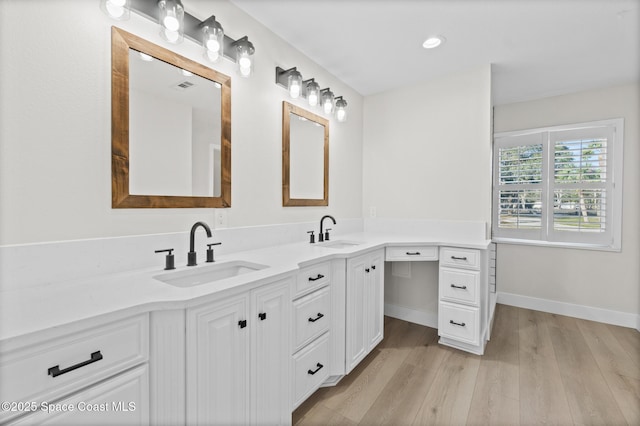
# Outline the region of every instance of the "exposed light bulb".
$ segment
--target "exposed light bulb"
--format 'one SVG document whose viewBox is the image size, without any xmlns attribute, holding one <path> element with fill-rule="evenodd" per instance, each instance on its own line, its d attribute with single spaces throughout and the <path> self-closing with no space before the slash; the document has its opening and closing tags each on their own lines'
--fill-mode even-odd
<svg viewBox="0 0 640 426">
<path fill-rule="evenodd" d="M 316 106 L 318 103 L 318 97 L 316 93 L 310 93 L 308 97 L 308 102 L 310 106 Z"/>
<path fill-rule="evenodd" d="M 170 42 L 175 43 L 180 39 L 180 35 L 177 31 L 173 31 L 166 28 L 163 31 L 165 39 Z"/>
<path fill-rule="evenodd" d="M 239 60 L 239 67 L 242 68 L 250 68 L 251 66 L 251 59 L 247 57 L 241 57 Z"/>
<path fill-rule="evenodd" d="M 128 0 L 101 0 L 101 9 L 111 18 L 117 20 L 125 20 L 129 18 L 129 13 Z"/>
<path fill-rule="evenodd" d="M 174 32 L 176 32 L 180 27 L 179 21 L 178 20 L 175 16 L 172 11 L 168 11 L 166 16 L 164 17 L 163 22 L 164 27 L 169 31 Z"/>
<path fill-rule="evenodd" d="M 336 117 L 338 121 L 342 122 L 346 121 L 346 110 L 341 108 L 336 111 Z"/>
<path fill-rule="evenodd" d="M 207 59 L 212 62 L 216 62 L 219 58 L 220 56 L 219 51 L 214 51 L 206 50 L 205 54 Z"/>
<path fill-rule="evenodd" d="M 206 48 L 211 52 L 218 52 L 220 49 L 220 43 L 215 39 L 209 39 L 206 43 Z"/>
<path fill-rule="evenodd" d="M 325 100 L 323 104 L 323 110 L 326 114 L 330 114 L 332 112 L 333 106 L 332 102 L 329 100 Z"/>
<path fill-rule="evenodd" d="M 157 3 L 160 10 L 159 18 L 160 30 L 161 36 L 168 42 L 176 44 L 182 42 L 183 38 L 184 24 L 183 26 L 184 13 L 184 9 L 180 0 L 161 0 Z"/>
<path fill-rule="evenodd" d="M 193 73 L 187 70 L 183 69 L 181 69 L 181 73 L 183 76 L 188 77 L 193 76 Z"/>
<path fill-rule="evenodd" d="M 299 97 L 301 92 L 301 88 L 300 85 L 296 83 L 292 83 L 289 89 L 290 96 L 295 99 Z"/>
</svg>

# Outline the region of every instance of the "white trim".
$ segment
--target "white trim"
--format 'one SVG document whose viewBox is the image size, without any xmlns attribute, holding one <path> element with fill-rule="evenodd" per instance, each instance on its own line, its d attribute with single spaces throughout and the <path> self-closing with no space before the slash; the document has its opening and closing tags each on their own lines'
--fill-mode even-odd
<svg viewBox="0 0 640 426">
<path fill-rule="evenodd" d="M 385 303 L 384 308 L 384 314 L 387 316 L 437 329 L 438 327 L 438 313 L 421 311 L 401 306 Z"/>
<path fill-rule="evenodd" d="M 613 251 L 621 251 L 622 228 L 622 192 L 624 133 L 624 118 L 617 118 L 591 122 L 561 125 L 507 132 L 501 132 L 494 134 L 492 150 L 492 166 L 493 170 L 492 183 L 492 237 L 496 240 L 529 240 L 542 245 L 554 246 L 558 243 L 565 247 L 586 248 L 594 250 Z M 542 199 L 543 207 L 540 230 L 500 228 L 500 204 L 499 195 L 502 190 L 538 189 L 539 184 L 500 184 L 499 179 L 500 170 L 498 165 L 500 149 L 528 145 L 538 145 L 538 138 L 542 138 L 543 150 L 542 179 Z M 570 185 L 554 182 L 554 165 L 553 160 L 555 142 L 562 136 L 567 137 L 572 134 L 579 136 L 583 134 L 592 135 L 598 134 L 607 139 L 607 178 L 605 183 L 583 183 Z M 553 207 L 552 198 L 554 187 L 558 189 L 580 187 L 592 189 L 602 187 L 606 191 L 607 203 L 605 216 L 608 224 L 602 233 L 556 231 L 553 227 Z"/>
<path fill-rule="evenodd" d="M 563 302 L 509 293 L 498 292 L 497 303 L 523 308 L 594 321 L 636 329 L 640 332 L 640 314 L 629 313 Z"/>
</svg>

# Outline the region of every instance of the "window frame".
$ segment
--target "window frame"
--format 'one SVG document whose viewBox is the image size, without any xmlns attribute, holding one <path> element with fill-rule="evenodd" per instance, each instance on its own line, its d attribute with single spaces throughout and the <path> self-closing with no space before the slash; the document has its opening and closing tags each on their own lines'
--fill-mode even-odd
<svg viewBox="0 0 640 426">
<path fill-rule="evenodd" d="M 577 248 L 610 251 L 621 251 L 622 208 L 623 150 L 624 118 L 606 120 L 505 132 L 494 133 L 493 141 L 492 240 L 496 242 Z M 607 137 L 606 156 L 606 182 L 595 185 L 583 184 L 587 187 L 603 186 L 606 191 L 605 218 L 607 224 L 604 233 L 595 233 L 554 230 L 554 190 L 567 184 L 559 184 L 555 182 L 555 145 L 557 141 L 584 135 L 588 137 L 602 137 L 603 133 Z M 523 188 L 534 189 L 537 184 L 526 183 L 520 184 L 500 184 L 500 166 L 499 157 L 500 149 L 519 146 L 531 146 L 542 142 L 542 169 L 541 198 L 542 207 L 540 229 L 500 228 L 500 192 L 510 189 L 517 190 Z"/>
</svg>

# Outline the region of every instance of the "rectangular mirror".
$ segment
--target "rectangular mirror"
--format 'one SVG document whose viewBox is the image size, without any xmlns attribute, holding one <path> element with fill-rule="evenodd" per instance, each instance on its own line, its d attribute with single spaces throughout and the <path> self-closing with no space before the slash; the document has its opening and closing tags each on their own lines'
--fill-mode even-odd
<svg viewBox="0 0 640 426">
<path fill-rule="evenodd" d="M 329 125 L 329 121 L 321 117 L 287 102 L 283 102 L 283 206 L 328 206 L 328 200 Z"/>
<path fill-rule="evenodd" d="M 231 153 L 230 128 L 230 78 L 204 66 L 114 27 L 112 31 L 112 204 L 114 208 L 229 207 L 231 202 L 230 157 Z"/>
</svg>

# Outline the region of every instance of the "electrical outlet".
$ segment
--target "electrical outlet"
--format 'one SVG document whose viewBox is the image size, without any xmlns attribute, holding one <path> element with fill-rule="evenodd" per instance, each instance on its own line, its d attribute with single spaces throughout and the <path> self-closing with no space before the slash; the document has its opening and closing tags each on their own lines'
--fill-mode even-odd
<svg viewBox="0 0 640 426">
<path fill-rule="evenodd" d="M 377 215 L 377 210 L 375 206 L 371 206 L 370 209 L 370 216 L 371 218 L 375 218 Z"/>
<path fill-rule="evenodd" d="M 217 209 L 215 215 L 215 227 L 216 229 L 225 228 L 228 226 L 227 215 L 227 211 L 223 209 Z"/>
</svg>

